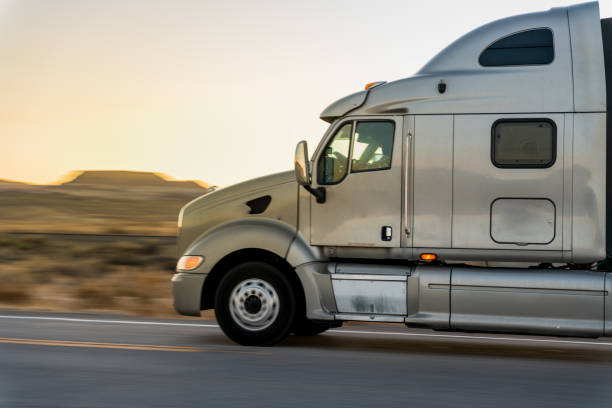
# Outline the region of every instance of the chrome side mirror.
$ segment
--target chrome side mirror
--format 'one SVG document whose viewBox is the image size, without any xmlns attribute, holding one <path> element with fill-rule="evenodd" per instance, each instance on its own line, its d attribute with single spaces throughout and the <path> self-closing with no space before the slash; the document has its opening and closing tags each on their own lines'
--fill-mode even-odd
<svg viewBox="0 0 612 408">
<path fill-rule="evenodd" d="M 294 164 L 296 180 L 297 180 L 298 184 L 302 186 L 316 198 L 317 203 L 324 203 L 326 199 L 326 191 L 324 187 L 320 187 L 315 189 L 311 187 L 311 178 L 310 163 L 308 159 L 307 141 L 300 141 L 296 147 Z"/>
<path fill-rule="evenodd" d="M 294 163 L 296 179 L 298 183 L 303 186 L 308 186 L 311 184 L 310 171 L 310 165 L 308 157 L 307 141 L 300 141 L 297 145 L 295 152 L 295 158 Z"/>
</svg>

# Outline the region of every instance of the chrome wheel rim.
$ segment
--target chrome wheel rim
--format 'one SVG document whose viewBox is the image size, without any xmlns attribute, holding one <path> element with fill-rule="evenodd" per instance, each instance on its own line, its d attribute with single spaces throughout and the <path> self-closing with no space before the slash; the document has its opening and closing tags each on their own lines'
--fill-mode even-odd
<svg viewBox="0 0 612 408">
<path fill-rule="evenodd" d="M 273 324 L 277 317 L 279 312 L 279 298 L 277 293 L 273 286 L 266 282 L 260 279 L 247 279 L 235 286 L 231 293 L 229 301 L 229 307 L 232 318 L 241 328 L 251 331 L 261 331 Z"/>
</svg>

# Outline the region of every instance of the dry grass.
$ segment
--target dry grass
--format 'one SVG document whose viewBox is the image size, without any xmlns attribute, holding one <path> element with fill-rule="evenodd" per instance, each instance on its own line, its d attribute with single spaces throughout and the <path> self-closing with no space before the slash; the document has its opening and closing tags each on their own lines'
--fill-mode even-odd
<svg viewBox="0 0 612 408">
<path fill-rule="evenodd" d="M 55 240 L 42 236 L 26 236 L 2 235 L 2 231 L 54 232 L 125 235 L 175 235 L 179 210 L 187 202 L 204 193 L 205 189 L 193 183 L 167 182 L 154 175 L 119 172 L 115 178 L 102 174 L 101 184 L 71 183 L 54 186 L 35 186 L 0 182 L 0 307 L 74 311 L 106 311 L 153 316 L 177 316 L 172 307 L 170 280 L 176 261 L 175 247 L 162 240 L 149 239 L 135 240 L 126 238 L 105 242 L 85 242 L 77 240 Z M 138 185 L 143 177 L 155 181 Z"/>
<path fill-rule="evenodd" d="M 10 283 L 0 286 L 0 299 L 4 302 L 16 305 L 28 304 L 31 300 L 31 296 L 27 289 L 26 285 L 15 283 Z"/>
<path fill-rule="evenodd" d="M 79 233 L 109 234 L 160 235 L 175 235 L 178 213 L 183 205 L 205 192 L 205 189 L 172 189 L 135 187 L 127 188 L 108 188 L 81 186 L 31 186 L 33 187 L 11 190 L 0 190 L 0 231 L 66 232 Z"/>
<path fill-rule="evenodd" d="M 148 240 L 133 241 L 121 240 L 106 242 L 81 242 L 77 240 L 53 240 L 42 237 L 12 237 L 0 235 L 0 306 L 14 308 L 30 308 L 67 311 L 107 311 L 140 315 L 178 317 L 172 307 L 170 279 L 175 262 L 175 247 L 162 241 Z"/>
</svg>

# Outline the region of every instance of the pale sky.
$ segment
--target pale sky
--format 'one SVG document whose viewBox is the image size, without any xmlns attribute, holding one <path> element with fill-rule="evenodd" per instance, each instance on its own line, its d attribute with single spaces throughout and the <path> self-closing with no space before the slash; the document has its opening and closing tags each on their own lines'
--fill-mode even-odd
<svg viewBox="0 0 612 408">
<path fill-rule="evenodd" d="M 381 80 L 389 81 L 411 76 L 435 54 L 459 36 L 483 24 L 507 16 L 577 3 L 563 0 L 461 1 L 359 1 L 311 0 L 306 2 L 289 0 L 223 1 L 0 0 L 0 178 L 39 183 L 53 182 L 74 169 L 160 171 L 178 179 L 197 179 L 222 186 L 265 174 L 291 169 L 296 142 L 306 139 L 312 152 L 328 125 L 317 117 L 330 102 L 362 89 L 366 83 Z M 612 0 L 600 1 L 601 17 L 612 17 Z"/>
</svg>

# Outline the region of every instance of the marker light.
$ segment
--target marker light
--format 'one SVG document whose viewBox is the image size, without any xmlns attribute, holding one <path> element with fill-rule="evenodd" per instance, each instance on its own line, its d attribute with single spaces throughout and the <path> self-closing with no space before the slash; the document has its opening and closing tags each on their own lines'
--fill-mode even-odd
<svg viewBox="0 0 612 408">
<path fill-rule="evenodd" d="M 385 81 L 375 81 L 377 82 L 372 82 L 365 85 L 365 90 L 367 90 L 374 87 L 385 84 L 387 82 Z"/>
<path fill-rule="evenodd" d="M 176 268 L 177 271 L 190 271 L 196 269 L 203 261 L 205 257 L 199 256 L 186 255 L 181 257 L 178 262 Z"/>
<path fill-rule="evenodd" d="M 437 255 L 436 254 L 428 253 L 424 253 L 420 255 L 420 259 L 426 261 L 434 261 L 437 259 Z"/>
</svg>

